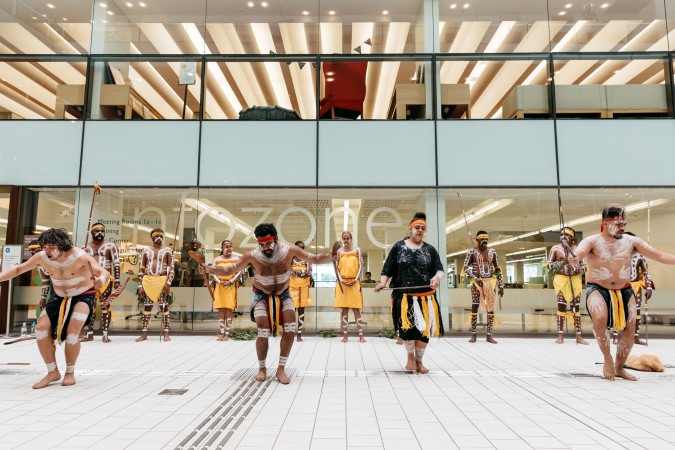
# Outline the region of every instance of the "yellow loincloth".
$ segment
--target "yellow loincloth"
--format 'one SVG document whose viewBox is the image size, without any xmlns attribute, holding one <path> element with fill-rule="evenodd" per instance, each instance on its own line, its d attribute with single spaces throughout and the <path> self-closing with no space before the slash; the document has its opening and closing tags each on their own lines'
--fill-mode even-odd
<svg viewBox="0 0 675 450">
<path fill-rule="evenodd" d="M 153 302 L 157 302 L 166 284 L 168 277 L 166 276 L 158 276 L 146 275 L 143 276 L 142 285 L 147 297 Z"/>
</svg>

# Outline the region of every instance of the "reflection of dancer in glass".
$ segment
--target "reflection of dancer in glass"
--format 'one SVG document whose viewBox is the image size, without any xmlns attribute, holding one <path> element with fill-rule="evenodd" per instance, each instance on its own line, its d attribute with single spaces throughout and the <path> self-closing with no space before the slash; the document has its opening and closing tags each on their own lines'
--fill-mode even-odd
<svg viewBox="0 0 675 450">
<path fill-rule="evenodd" d="M 144 309 L 142 313 L 142 325 L 141 336 L 135 340 L 138 342 L 146 340 L 148 335 L 148 326 L 154 303 L 157 302 L 162 316 L 162 333 L 164 341 L 170 341 L 169 330 L 169 312 L 168 297 L 172 280 L 174 276 L 173 263 L 173 253 L 171 248 L 163 245 L 164 237 L 164 230 L 156 229 L 150 233 L 153 244 L 151 247 L 144 247 L 140 258 L 138 295 L 144 298 Z"/>
<path fill-rule="evenodd" d="M 225 276 L 218 276 L 212 275 L 213 279 L 216 283 L 214 291 L 214 308 L 218 310 L 219 322 L 219 334 L 217 338 L 218 341 L 226 341 L 230 339 L 230 335 L 233 317 L 233 313 L 237 306 L 237 293 L 241 271 L 233 274 Z M 232 253 L 233 247 L 232 241 L 224 240 L 221 244 L 221 254 L 213 260 L 213 267 L 226 267 L 234 265 L 239 258 Z"/>
<path fill-rule="evenodd" d="M 253 286 L 253 299 L 251 305 L 251 319 L 256 323 L 258 330 L 256 345 L 259 367 L 259 371 L 255 379 L 260 382 L 266 379 L 266 360 L 269 344 L 268 339 L 270 335 L 278 330 L 280 322 L 283 326 L 279 363 L 276 373 L 277 379 L 283 384 L 291 383 L 285 371 L 286 363 L 292 347 L 296 329 L 294 305 L 289 292 L 289 285 L 293 258 L 318 263 L 330 261 L 333 254 L 316 255 L 308 253 L 299 247 L 289 245 L 283 242 L 278 242 L 276 229 L 273 224 L 260 224 L 253 230 L 258 242 L 258 247 L 245 253 L 234 265 L 225 267 L 201 266 L 199 270 L 221 276 L 240 271 L 250 265 L 254 269 Z"/>
<path fill-rule="evenodd" d="M 444 332 L 440 308 L 435 293 L 445 273 L 437 249 L 423 241 L 427 231 L 426 214 L 417 212 L 410 224 L 410 238 L 396 242 L 392 247 L 383 267 L 380 283 L 374 288 L 376 293 L 386 287 L 387 281 L 392 280 L 394 325 L 399 331 L 407 352 L 406 370 L 416 370 L 421 373 L 430 372 L 423 364 L 423 356 L 431 336 L 442 336 Z"/>
<path fill-rule="evenodd" d="M 297 342 L 302 342 L 302 332 L 304 324 L 305 314 L 305 307 L 312 305 L 312 300 L 310 294 L 311 277 L 312 271 L 311 263 L 295 258 L 293 258 L 289 289 L 294 305 L 298 312 Z M 304 241 L 298 241 L 294 244 L 304 250 L 305 246 Z"/>
<path fill-rule="evenodd" d="M 465 273 L 471 280 L 472 309 L 471 314 L 471 326 L 472 336 L 469 342 L 476 343 L 476 329 L 479 304 L 487 313 L 487 333 L 486 342 L 495 344 L 498 342 L 493 339 L 492 333 L 494 321 L 495 287 L 497 287 L 499 297 L 503 297 L 504 288 L 501 269 L 499 265 L 496 251 L 488 246 L 489 234 L 484 231 L 479 231 L 476 236 L 478 247 L 469 250 L 464 261 Z"/>
<path fill-rule="evenodd" d="M 23 264 L 0 273 L 0 282 L 8 280 L 39 266 L 43 266 L 50 273 L 52 286 L 51 294 L 36 326 L 35 334 L 39 350 L 48 370 L 47 376 L 33 385 L 34 389 L 44 388 L 52 382 L 60 380 L 61 376 L 56 364 L 54 338 L 60 343 L 65 340 L 66 373 L 62 382 L 64 386 L 75 384 L 75 366 L 80 350 L 79 333 L 83 326 L 93 319 L 93 307 L 96 290 L 109 281 L 110 274 L 81 249 L 75 248 L 66 231 L 62 229 L 48 229 L 39 236 L 38 241 L 43 250 L 34 255 Z"/>
<path fill-rule="evenodd" d="M 635 326 L 634 343 L 640 345 L 646 345 L 645 341 L 639 340 L 639 330 L 641 322 L 641 311 L 643 292 L 645 297 L 645 307 L 651 297 L 654 286 L 651 276 L 649 272 L 647 259 L 640 252 L 635 252 L 632 257 L 631 262 L 631 283 L 636 301 L 636 315 Z M 618 341 L 618 336 L 615 331 L 613 341 L 615 345 Z M 632 232 L 625 232 L 626 235 L 635 236 Z"/>
<path fill-rule="evenodd" d="M 362 264 L 361 251 L 359 247 L 353 247 L 352 235 L 348 230 L 342 233 L 343 246 L 338 251 L 338 262 L 337 264 L 339 276 L 337 282 L 341 283 L 342 287 L 336 285 L 334 304 L 335 308 L 341 308 L 342 329 L 343 335 L 342 342 L 348 342 L 347 327 L 348 329 L 348 312 L 352 308 L 356 324 L 360 343 L 366 343 L 363 334 L 361 311 L 363 307 L 363 297 L 360 279 Z"/>
<path fill-rule="evenodd" d="M 102 341 L 107 344 L 110 340 L 108 334 L 111 318 L 111 312 L 110 303 L 108 299 L 113 290 L 118 288 L 120 284 L 120 270 L 119 251 L 116 245 L 113 243 L 105 241 L 105 225 L 96 222 L 91 228 L 91 233 L 92 239 L 84 249 L 90 255 L 96 259 L 99 265 L 112 274 L 114 278 L 113 282 L 109 282 L 99 290 L 97 290 L 96 301 L 100 301 L 101 307 L 101 317 Z M 84 333 L 80 336 L 81 340 L 93 341 L 93 333 L 94 321 L 91 321 L 87 328 L 85 337 Z"/>
<path fill-rule="evenodd" d="M 556 343 L 561 345 L 565 339 L 563 329 L 567 315 L 567 308 L 568 302 L 570 311 L 573 316 L 577 344 L 589 345 L 582 337 L 580 310 L 580 300 L 582 288 L 582 276 L 586 270 L 585 263 L 577 267 L 567 262 L 568 251 L 574 252 L 576 245 L 574 241 L 575 231 L 568 227 L 562 229 L 560 238 L 564 243 L 554 245 L 550 250 L 548 268 L 553 277 L 553 284 L 557 302 L 557 320 L 558 332 Z"/>
<path fill-rule="evenodd" d="M 575 252 L 575 257 L 570 257 L 570 261 L 576 265 L 585 258 L 588 264 L 587 279 L 586 306 L 593 323 L 594 334 L 604 358 L 603 377 L 611 381 L 618 377 L 634 381 L 638 379 L 625 371 L 624 366 L 633 346 L 636 314 L 635 300 L 630 282 L 631 264 L 634 253 L 638 252 L 649 258 L 665 264 L 675 265 L 675 255 L 667 254 L 657 250 L 641 239 L 633 236 L 625 235 L 626 215 L 624 209 L 619 206 L 609 206 L 603 209 L 600 233 L 583 239 L 579 244 Z M 613 361 L 610 349 L 612 330 L 620 332 L 615 361 Z"/>
</svg>

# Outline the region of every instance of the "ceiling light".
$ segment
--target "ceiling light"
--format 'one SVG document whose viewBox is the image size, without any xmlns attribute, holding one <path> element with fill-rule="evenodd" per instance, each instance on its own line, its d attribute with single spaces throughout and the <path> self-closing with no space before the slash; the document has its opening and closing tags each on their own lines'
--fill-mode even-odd
<svg viewBox="0 0 675 450">
<path fill-rule="evenodd" d="M 64 17 L 65 18 L 62 18 L 63 21 L 67 21 L 68 19 Z"/>
<path fill-rule="evenodd" d="M 457 5 L 453 3 L 453 4 L 450 5 L 450 9 L 456 9 Z"/>
<path fill-rule="evenodd" d="M 545 251 L 546 251 L 546 247 L 540 247 L 538 248 L 532 249 L 515 252 L 511 253 L 508 253 L 504 256 L 511 256 L 523 254 Z"/>
<path fill-rule="evenodd" d="M 330 71 L 332 72 L 327 72 L 326 75 L 331 76 L 335 75 L 334 74 L 334 72 Z"/>
<path fill-rule="evenodd" d="M 332 10 L 327 12 L 329 13 L 327 14 L 331 15 L 335 15 L 336 13 L 336 12 Z"/>
<path fill-rule="evenodd" d="M 139 2 L 139 6 L 144 8 L 145 6 L 146 8 L 146 4 L 143 2 Z"/>
<path fill-rule="evenodd" d="M 247 6 L 249 7 L 253 7 L 255 6 L 254 2 L 249 1 L 248 3 L 247 1 Z"/>
<path fill-rule="evenodd" d="M 562 16 L 566 15 L 566 12 L 565 11 L 561 11 L 557 14 L 560 16 Z"/>
<path fill-rule="evenodd" d="M 327 82 L 331 82 L 334 81 L 334 78 L 327 78 L 326 80 Z"/>
<path fill-rule="evenodd" d="M 46 14 L 42 14 L 42 17 L 45 18 L 48 16 Z"/>
<path fill-rule="evenodd" d="M 105 8 L 107 7 L 107 4 L 105 3 L 100 3 L 99 6 Z"/>
<path fill-rule="evenodd" d="M 564 5 L 565 9 L 570 9 L 573 5 L 570 3 L 566 4 L 565 7 Z"/>
<path fill-rule="evenodd" d="M 310 14 L 309 11 L 305 11 L 307 10 L 303 11 L 302 10 L 302 14 L 306 16 Z"/>
<path fill-rule="evenodd" d="M 107 11 L 107 14 L 111 16 L 115 15 L 114 14 L 114 12 L 112 11 Z"/>
<path fill-rule="evenodd" d="M 481 208 L 467 215 L 446 226 L 446 234 L 449 234 L 450 232 L 476 220 L 490 211 L 498 207 L 502 207 L 506 206 L 512 202 L 511 200 L 506 201 L 496 200 Z"/>
<path fill-rule="evenodd" d="M 261 6 L 266 8 L 267 6 L 268 8 L 268 3 L 264 1 L 262 3 L 261 1 Z"/>
<path fill-rule="evenodd" d="M 389 13 L 389 11 L 385 10 L 383 11 L 382 12 L 383 15 L 388 15 Z"/>
<path fill-rule="evenodd" d="M 128 3 L 127 1 L 126 6 L 130 8 L 133 7 L 133 3 L 129 2 Z"/>
<path fill-rule="evenodd" d="M 465 3 L 463 6 L 464 9 L 468 9 L 470 6 L 470 4 L 469 3 Z"/>
<path fill-rule="evenodd" d="M 33 16 L 32 18 L 33 20 L 37 20 L 37 17 Z"/>
<path fill-rule="evenodd" d="M 53 4 L 49 3 L 45 5 L 47 6 L 47 7 L 51 9 L 53 9 L 56 7 Z"/>
<path fill-rule="evenodd" d="M 603 9 L 604 9 L 610 6 L 610 4 L 608 3 L 604 3 L 599 7 Z"/>
</svg>

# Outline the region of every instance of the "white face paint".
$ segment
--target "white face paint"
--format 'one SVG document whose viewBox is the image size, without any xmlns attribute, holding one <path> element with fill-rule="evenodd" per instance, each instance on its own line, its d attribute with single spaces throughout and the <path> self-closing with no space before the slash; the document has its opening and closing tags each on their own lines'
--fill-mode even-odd
<svg viewBox="0 0 675 450">
<path fill-rule="evenodd" d="M 153 240 L 154 243 L 160 245 L 163 243 L 164 236 L 162 235 L 156 235 Z"/>
</svg>

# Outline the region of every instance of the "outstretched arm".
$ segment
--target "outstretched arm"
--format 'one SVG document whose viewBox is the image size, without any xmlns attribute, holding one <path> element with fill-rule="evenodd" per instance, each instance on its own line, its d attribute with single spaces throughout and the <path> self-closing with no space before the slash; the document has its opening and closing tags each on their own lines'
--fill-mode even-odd
<svg viewBox="0 0 675 450">
<path fill-rule="evenodd" d="M 649 258 L 665 264 L 675 265 L 675 255 L 659 251 L 641 239 L 636 237 L 635 250 Z"/>
<path fill-rule="evenodd" d="M 18 266 L 8 269 L 4 271 L 0 272 L 0 282 L 4 282 L 30 270 L 31 270 L 39 265 L 39 263 L 42 259 L 39 252 L 23 263 Z"/>
</svg>

